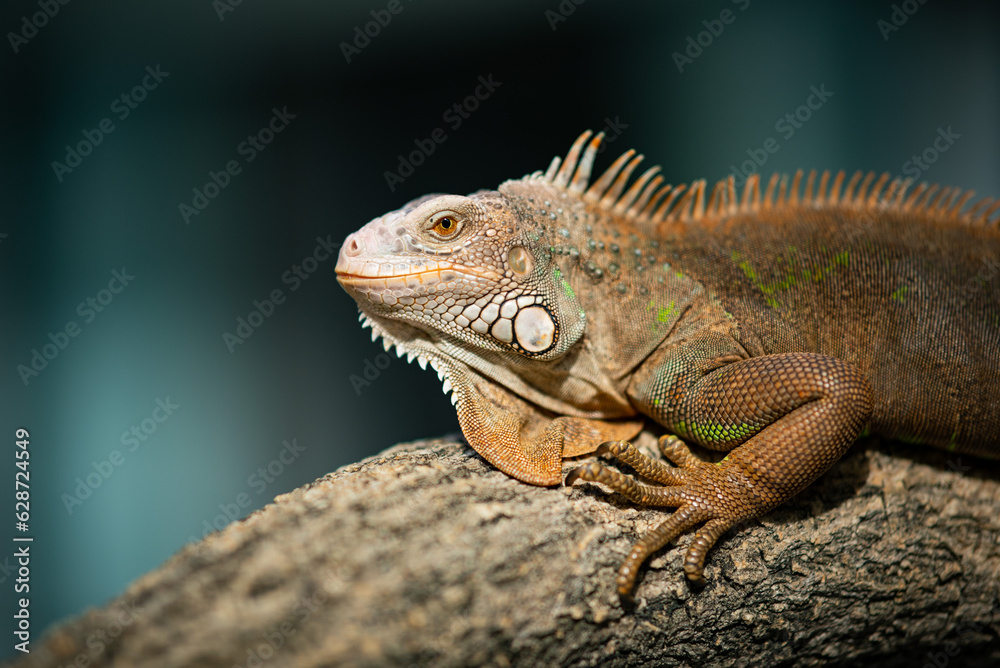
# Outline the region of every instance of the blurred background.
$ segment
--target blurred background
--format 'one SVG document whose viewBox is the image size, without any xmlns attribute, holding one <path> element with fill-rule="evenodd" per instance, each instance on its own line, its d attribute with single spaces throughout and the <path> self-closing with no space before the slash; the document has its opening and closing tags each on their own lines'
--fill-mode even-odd
<svg viewBox="0 0 1000 668">
<path fill-rule="evenodd" d="M 30 431 L 30 527 L 22 534 L 8 513 L 0 552 L 0 613 L 10 625 L 15 596 L 14 535 L 33 535 L 30 589 L 33 642 L 50 623 L 104 602 L 190 541 L 268 503 L 273 497 L 401 441 L 458 432 L 454 411 L 435 376 L 384 352 L 358 324 L 355 304 L 339 287 L 326 249 L 371 219 L 428 192 L 469 193 L 547 166 L 584 128 L 605 129 L 613 141 L 601 164 L 631 146 L 641 150 L 675 183 L 750 170 L 871 169 L 975 189 L 982 195 L 1000 195 L 1000 5 L 994 2 L 641 2 L 624 0 L 247 2 L 212 0 L 153 3 L 8 0 L 0 11 L 0 122 L 0 468 L 0 497 L 14 509 L 15 429 Z M 410 171 L 399 163 L 440 128 L 447 138 Z M 0 657 L 15 654 L 5 639 Z"/>
</svg>

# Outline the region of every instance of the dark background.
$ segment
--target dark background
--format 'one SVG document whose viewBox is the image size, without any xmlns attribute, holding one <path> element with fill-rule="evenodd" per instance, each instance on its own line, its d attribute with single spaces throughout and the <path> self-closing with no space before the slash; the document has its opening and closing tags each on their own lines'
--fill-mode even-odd
<svg viewBox="0 0 1000 668">
<path fill-rule="evenodd" d="M 587 0 L 476 2 L 400 0 L 401 11 L 348 63 L 342 48 L 387 2 L 244 2 L 219 15 L 225 1 L 68 3 L 15 52 L 9 34 L 23 31 L 22 18 L 40 11 L 37 0 L 14 0 L 0 9 L 0 122 L 0 418 L 0 498 L 10 509 L 0 535 L 0 587 L 4 620 L 14 611 L 14 429 L 31 433 L 31 537 L 30 589 L 33 641 L 54 621 L 110 599 L 136 577 L 158 565 L 229 508 L 240 517 L 289 490 L 400 441 L 458 431 L 453 410 L 434 375 L 394 358 L 368 386 L 352 384 L 383 351 L 358 324 L 356 306 L 336 283 L 332 258 L 292 292 L 281 276 L 328 236 L 337 243 L 367 221 L 427 192 L 467 193 L 544 167 L 584 129 L 616 124 L 621 132 L 601 162 L 632 146 L 663 165 L 669 182 L 722 178 L 772 136 L 780 146 L 760 171 L 818 167 L 904 172 L 911 157 L 931 147 L 941 128 L 959 136 L 920 177 L 1000 196 L 1000 9 L 995 2 L 898 2 L 899 28 L 884 35 L 877 22 L 893 20 L 890 2 L 648 2 Z M 288 298 L 231 354 L 221 337 L 275 288 Z M 393 192 L 383 174 L 440 126 L 448 138 Z M 188 225 L 177 209 L 232 159 L 243 169 Z M 116 126 L 61 182 L 51 166 L 108 116 Z M 27 385 L 17 370 L 73 319 L 81 329 Z M 266 126 L 276 107 L 296 116 L 251 163 L 237 150 L 242 141 Z M 88 323 L 77 307 L 123 269 L 136 278 Z M 146 66 L 170 73 L 124 120 L 111 102 L 143 81 Z M 774 123 L 807 101 L 812 85 L 833 95 L 789 138 Z M 441 115 L 474 92 L 482 75 L 501 84 L 455 129 Z M 121 443 L 121 434 L 144 421 L 157 429 L 133 451 Z M 679 71 L 674 56 L 702 33 L 703 51 Z M 150 422 L 158 398 L 178 406 L 163 423 Z M 78 503 L 66 503 L 88 476 L 100 484 Z M 302 451 L 278 465 L 285 440 Z M 3 631 L 2 657 L 14 653 L 9 631 Z M 712 24 L 728 8 L 733 22 Z M 254 475 L 271 465 L 270 483 Z M 104 464 L 118 449 L 121 465 Z"/>
</svg>

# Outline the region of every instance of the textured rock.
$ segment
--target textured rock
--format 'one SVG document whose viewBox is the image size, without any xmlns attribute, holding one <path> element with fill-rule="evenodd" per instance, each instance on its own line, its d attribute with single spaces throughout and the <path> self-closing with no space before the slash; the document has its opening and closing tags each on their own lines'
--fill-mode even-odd
<svg viewBox="0 0 1000 668">
<path fill-rule="evenodd" d="M 276 499 L 275 503 L 179 552 L 157 570 L 132 583 L 119 599 L 59 626 L 18 666 L 62 666 L 85 656 L 91 666 L 116 666 L 567 665 L 639 665 L 756 666 L 878 663 L 883 666 L 981 666 L 1000 666 L 1000 464 L 869 441 L 858 445 L 822 479 L 785 506 L 723 538 L 708 556 L 705 588 L 691 589 L 681 574 L 681 548 L 669 546 L 641 573 L 636 606 L 623 606 L 614 592 L 614 574 L 634 539 L 666 517 L 660 511 L 636 508 L 595 485 L 545 489 L 528 486 L 497 472 L 458 440 L 431 440 L 398 446 Z"/>
</svg>

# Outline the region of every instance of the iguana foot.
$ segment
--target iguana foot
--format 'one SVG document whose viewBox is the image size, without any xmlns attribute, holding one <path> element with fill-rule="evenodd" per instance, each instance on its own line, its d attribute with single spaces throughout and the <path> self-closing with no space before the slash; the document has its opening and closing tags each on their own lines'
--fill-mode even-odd
<svg viewBox="0 0 1000 668">
<path fill-rule="evenodd" d="M 734 487 L 735 481 L 719 466 L 702 461 L 692 454 L 686 444 L 674 435 L 659 438 L 660 451 L 679 468 L 673 468 L 650 458 L 626 441 L 606 442 L 597 449 L 597 455 L 610 455 L 633 468 L 642 476 L 666 486 L 660 487 L 642 484 L 634 479 L 598 462 L 593 462 L 573 470 L 567 476 L 565 484 L 570 487 L 577 479 L 603 483 L 638 505 L 678 508 L 667 520 L 645 535 L 635 544 L 619 570 L 616 582 L 619 595 L 629 597 L 634 587 L 640 567 L 647 558 L 684 532 L 701 524 L 685 554 L 683 568 L 688 579 L 694 583 L 704 584 L 703 569 L 707 552 L 725 531 L 754 514 L 734 512 L 734 508 L 748 507 L 754 504 L 741 503 L 739 487 Z"/>
</svg>

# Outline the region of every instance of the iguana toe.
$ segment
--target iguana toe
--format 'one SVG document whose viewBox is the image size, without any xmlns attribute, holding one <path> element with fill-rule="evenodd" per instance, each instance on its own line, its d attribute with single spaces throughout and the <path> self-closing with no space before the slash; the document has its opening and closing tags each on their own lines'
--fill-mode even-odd
<svg viewBox="0 0 1000 668">
<path fill-rule="evenodd" d="M 633 478 L 597 462 L 591 462 L 570 472 L 565 480 L 568 487 L 578 480 L 599 482 L 622 494 L 635 503 L 647 506 L 676 506 L 677 510 L 666 520 L 636 542 L 620 568 L 616 581 L 619 594 L 626 597 L 632 593 L 641 565 L 652 555 L 686 531 L 702 524 L 685 554 L 683 568 L 688 579 L 695 583 L 704 583 L 703 570 L 707 552 L 725 531 L 745 518 L 743 513 L 734 513 L 733 508 L 748 508 L 751 504 L 743 503 L 739 497 L 742 492 L 723 468 L 700 460 L 692 454 L 684 442 L 673 436 L 661 438 L 661 447 L 681 468 L 674 468 L 646 456 L 630 443 L 623 441 L 605 442 L 598 448 L 597 453 L 610 455 L 634 468 L 644 476 L 662 483 L 662 487 L 639 483 Z"/>
</svg>

